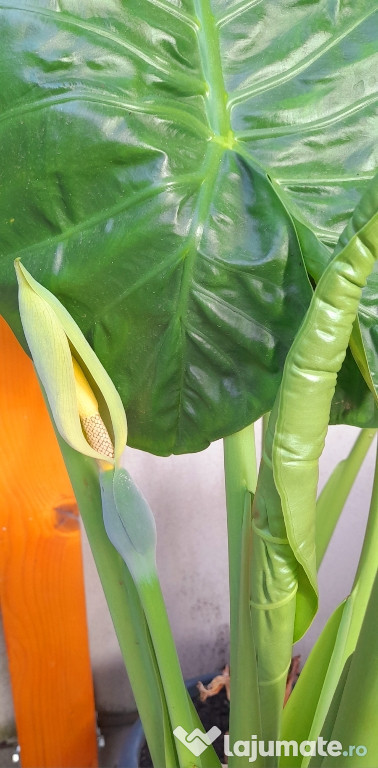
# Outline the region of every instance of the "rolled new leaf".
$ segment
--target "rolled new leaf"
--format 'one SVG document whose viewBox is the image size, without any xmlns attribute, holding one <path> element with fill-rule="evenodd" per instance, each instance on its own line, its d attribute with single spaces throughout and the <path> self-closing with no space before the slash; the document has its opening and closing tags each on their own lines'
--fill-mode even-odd
<svg viewBox="0 0 378 768">
<path fill-rule="evenodd" d="M 35 280 L 20 262 L 16 259 L 15 266 L 19 287 L 19 308 L 23 328 L 37 373 L 45 391 L 57 429 L 66 442 L 79 452 L 112 465 L 118 461 L 126 443 L 127 429 L 125 412 L 119 395 L 107 373 L 70 314 L 54 295 Z"/>
<path fill-rule="evenodd" d="M 374 325 L 377 319 L 374 312 L 378 287 L 378 270 L 375 268 L 370 275 L 364 290 L 362 302 L 355 320 L 349 342 L 350 348 L 359 369 L 376 402 L 378 401 L 378 372 L 376 364 L 376 351 L 374 347 Z M 328 250 L 302 221 L 296 220 L 295 224 L 301 244 L 306 268 L 313 279 L 318 282 L 331 258 Z M 365 223 L 376 215 L 378 204 L 378 173 L 370 184 L 361 202 L 357 207 L 347 226 L 342 233 L 333 254 L 333 257 L 342 250 Z"/>
<path fill-rule="evenodd" d="M 378 287 L 378 276 L 377 263 L 367 281 L 363 296 L 364 302 L 355 320 L 350 340 L 350 347 L 357 364 L 368 386 L 374 395 L 378 403 L 378 374 L 376 348 L 374 348 L 374 325 L 376 325 L 376 303 Z M 356 209 L 347 226 L 341 235 L 334 253 L 341 251 L 365 225 L 366 221 L 375 217 L 378 209 L 378 174 L 376 174 L 362 200 L 360 205 Z"/>
<path fill-rule="evenodd" d="M 279 397 L 279 406 L 273 446 L 273 467 L 275 484 L 280 495 L 288 540 L 298 563 L 298 589 L 294 640 L 299 639 L 307 629 L 317 609 L 317 580 L 315 528 L 318 475 L 318 461 L 323 449 L 328 426 L 331 402 L 335 389 L 337 374 L 342 365 L 357 312 L 362 290 L 378 256 L 378 213 L 371 203 L 371 198 L 376 199 L 376 190 L 369 188 L 356 210 L 347 231 L 352 235 L 344 247 L 332 260 L 319 281 L 308 311 L 287 357 Z"/>
</svg>

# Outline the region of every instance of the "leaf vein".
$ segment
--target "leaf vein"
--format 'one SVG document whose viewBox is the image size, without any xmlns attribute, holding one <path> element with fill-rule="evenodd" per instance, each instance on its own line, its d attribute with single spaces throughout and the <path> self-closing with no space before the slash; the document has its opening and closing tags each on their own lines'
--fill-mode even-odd
<svg viewBox="0 0 378 768">
<path fill-rule="evenodd" d="M 238 17 L 251 8 L 260 4 L 265 0 L 244 0 L 240 4 L 236 5 L 220 17 L 217 21 L 217 27 L 220 28 L 231 22 L 234 18 Z"/>
<path fill-rule="evenodd" d="M 173 17 L 181 21 L 186 25 L 192 29 L 198 31 L 199 24 L 197 19 L 176 6 L 171 5 L 166 2 L 166 0 L 146 0 L 148 2 L 164 11 Z"/>
<path fill-rule="evenodd" d="M 375 9 L 368 14 L 358 20 L 341 34 L 336 36 L 324 45 L 319 47 L 316 52 L 308 56 L 301 62 L 283 73 L 267 79 L 264 83 L 252 85 L 235 93 L 228 101 L 228 107 L 231 108 L 237 104 L 242 103 L 255 96 L 277 87 L 282 84 L 289 82 L 308 68 L 350 34 L 361 24 L 371 17 L 375 13 Z"/>
<path fill-rule="evenodd" d="M 199 132 L 205 138 L 210 138 L 210 132 L 208 126 L 199 120 L 184 109 L 166 104 L 148 104 L 128 102 L 119 99 L 106 96 L 102 93 L 98 96 L 89 89 L 88 92 L 76 91 L 71 91 L 66 94 L 61 94 L 53 95 L 47 98 L 25 103 L 9 109 L 3 112 L 0 116 L 0 123 L 4 121 L 10 120 L 27 115 L 34 111 L 42 110 L 51 106 L 78 101 L 103 104 L 109 106 L 113 106 L 125 111 L 152 115 L 161 119 L 168 118 L 176 120 L 186 127 L 190 126 L 195 133 Z"/>
<path fill-rule="evenodd" d="M 140 193 L 122 200 L 115 205 L 101 211 L 98 215 L 92 216 L 80 222 L 53 236 L 48 236 L 41 240 L 39 240 L 33 244 L 9 253 L 15 257 L 31 253 L 34 251 L 39 251 L 44 244 L 52 245 L 61 243 L 76 235 L 80 235 L 87 230 L 100 224 L 108 219 L 123 213 L 130 208 L 161 193 L 169 189 L 180 188 L 180 186 L 186 188 L 189 183 L 200 183 L 202 179 L 199 174 L 182 174 L 173 180 L 167 179 L 164 183 L 155 186 L 149 185 L 147 189 L 142 190 Z"/>
<path fill-rule="evenodd" d="M 189 76 L 177 71 L 173 75 L 170 63 L 160 56 L 152 57 L 132 43 L 109 31 L 83 20 L 47 9 L 35 8 L 27 6 L 16 6 L 0 4 L 0 10 L 7 10 L 31 13 L 49 18 L 54 19 L 59 15 L 60 24 L 64 23 L 70 26 L 86 31 L 111 42 L 126 50 L 133 55 L 143 61 L 150 67 L 166 75 L 169 79 L 173 79 L 177 82 L 185 83 L 193 90 L 193 82 L 195 79 L 193 73 Z M 202 83 L 198 79 L 199 91 L 202 92 Z"/>
<path fill-rule="evenodd" d="M 246 140 L 250 138 L 256 139 L 268 137 L 278 137 L 287 135 L 300 134 L 315 130 L 326 128 L 334 125 L 338 122 L 347 118 L 360 111 L 365 107 L 369 106 L 377 102 L 377 96 L 376 95 L 360 100 L 351 105 L 349 109 L 332 114 L 326 117 L 303 124 L 295 123 L 285 127 L 275 127 L 263 129 L 254 129 L 244 132 L 235 132 L 235 138 L 242 140 Z"/>
</svg>

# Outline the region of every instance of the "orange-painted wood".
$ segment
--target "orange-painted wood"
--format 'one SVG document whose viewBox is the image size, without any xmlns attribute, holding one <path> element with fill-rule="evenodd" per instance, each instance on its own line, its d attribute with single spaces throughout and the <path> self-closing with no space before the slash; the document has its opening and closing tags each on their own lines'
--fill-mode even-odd
<svg viewBox="0 0 378 768">
<path fill-rule="evenodd" d="M 1 454 L 0 491 L 0 605 L 3 618 L 11 678 L 15 715 L 23 768 L 86 768 L 97 766 L 97 751 L 93 687 L 89 655 L 80 535 L 77 506 L 32 364 L 5 322 L 0 317 L 0 432 Z"/>
</svg>

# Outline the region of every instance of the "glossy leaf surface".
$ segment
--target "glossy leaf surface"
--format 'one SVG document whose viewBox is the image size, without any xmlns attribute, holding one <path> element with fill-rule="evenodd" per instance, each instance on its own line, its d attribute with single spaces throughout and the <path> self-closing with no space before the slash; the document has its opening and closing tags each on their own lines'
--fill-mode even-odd
<svg viewBox="0 0 378 768">
<path fill-rule="evenodd" d="M 118 388 L 126 408 L 132 445 L 159 453 L 199 450 L 216 437 L 237 431 L 271 408 L 281 378 L 282 364 L 311 296 L 295 220 L 301 220 L 319 240 L 333 247 L 373 171 L 375 75 L 372 61 L 376 50 L 375 7 L 369 0 L 351 1 L 255 0 L 232 2 L 221 0 L 91 0 L 82 4 L 75 0 L 11 0 L 0 5 L 0 80 L 2 177 L 0 211 L 2 313 L 20 335 L 11 262 L 19 255 L 30 272 L 62 301 L 79 325 Z"/>
</svg>

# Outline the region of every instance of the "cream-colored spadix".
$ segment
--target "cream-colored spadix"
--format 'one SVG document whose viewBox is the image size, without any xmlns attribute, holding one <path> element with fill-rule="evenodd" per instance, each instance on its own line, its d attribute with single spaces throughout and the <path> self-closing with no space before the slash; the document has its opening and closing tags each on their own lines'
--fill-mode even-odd
<svg viewBox="0 0 378 768">
<path fill-rule="evenodd" d="M 19 287 L 19 305 L 22 324 L 35 367 L 45 391 L 57 429 L 66 442 L 79 452 L 110 464 L 116 463 L 126 445 L 127 429 L 125 412 L 119 395 L 110 378 L 72 317 L 55 296 L 35 280 L 20 262 L 16 259 L 15 266 Z M 85 375 L 86 369 L 106 403 L 107 412 L 105 421 L 110 419 L 113 437 L 110 437 L 98 408 L 97 400 Z"/>
</svg>

